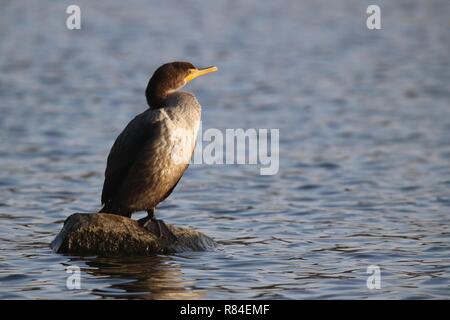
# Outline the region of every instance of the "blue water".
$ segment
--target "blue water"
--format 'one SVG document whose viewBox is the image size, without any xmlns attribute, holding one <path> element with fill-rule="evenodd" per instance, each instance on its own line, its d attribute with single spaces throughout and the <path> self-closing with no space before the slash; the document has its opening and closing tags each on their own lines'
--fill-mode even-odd
<svg viewBox="0 0 450 320">
<path fill-rule="evenodd" d="M 110 1 L 75 1 L 82 9 L 82 30 L 66 30 L 66 7 L 74 1 L 2 1 L 0 21 L 0 298 L 57 299 L 141 298 L 146 299 L 200 298 L 353 299 L 408 298 L 433 299 L 450 297 L 450 21 L 449 1 L 377 1 L 382 11 L 382 30 L 370 31 L 365 26 L 367 1 L 225 1 Z M 107 154 L 116 136 L 133 116 L 146 108 L 144 90 L 151 72 L 162 63 L 174 60 L 187 60 L 199 66 L 218 65 L 220 72 L 193 82 L 186 89 L 195 93 L 203 108 L 203 128 L 280 128 L 280 171 L 274 176 L 260 176 L 258 166 L 234 165 L 192 165 L 173 194 L 158 209 L 158 216 L 175 225 L 193 227 L 213 237 L 220 245 L 216 251 L 129 258 L 111 258 L 66 256 L 52 253 L 49 246 L 67 216 L 75 212 L 98 211 Z M 381 267 L 381 289 L 369 290 L 366 286 L 368 265 Z M 66 266 L 81 267 L 81 290 L 68 290 Z"/>
</svg>

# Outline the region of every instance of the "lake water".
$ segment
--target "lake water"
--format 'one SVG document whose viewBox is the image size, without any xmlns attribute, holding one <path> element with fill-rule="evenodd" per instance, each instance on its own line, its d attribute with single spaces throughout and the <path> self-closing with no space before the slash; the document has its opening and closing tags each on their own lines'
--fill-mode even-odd
<svg viewBox="0 0 450 320">
<path fill-rule="evenodd" d="M 257 299 L 450 298 L 450 3 L 446 0 L 418 1 L 376 1 L 382 12 L 382 30 L 366 29 L 366 7 L 373 2 L 353 1 L 198 1 L 22 1 L 2 1 L 0 20 L 0 298 L 81 299 L 126 298 L 163 299 L 184 298 L 227 299 L 248 298 Z M 194 81 L 186 89 L 195 93 L 203 108 L 203 128 L 280 128 L 280 167 L 277 175 L 261 177 L 258 166 L 238 165 L 192 165 L 172 195 L 158 207 L 157 215 L 168 222 L 201 230 L 219 242 L 218 250 L 143 257 L 113 258 L 67 256 L 53 253 L 48 246 L 70 213 L 98 211 L 107 154 L 114 140 L 130 119 L 146 108 L 144 90 L 150 75 L 161 63 L 185 59 L 199 66 L 218 65 L 220 72 Z M 82 30 L 66 30 L 66 7 L 75 2 L 81 7 Z M 66 266 L 81 267 L 81 290 L 68 290 L 66 286 Z M 381 290 L 369 290 L 366 285 L 368 265 L 377 265 L 381 271 Z"/>
</svg>

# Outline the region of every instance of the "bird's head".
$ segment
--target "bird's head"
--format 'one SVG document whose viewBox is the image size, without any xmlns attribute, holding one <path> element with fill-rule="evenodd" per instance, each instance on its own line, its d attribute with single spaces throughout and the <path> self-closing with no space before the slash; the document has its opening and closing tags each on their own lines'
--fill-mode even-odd
<svg viewBox="0 0 450 320">
<path fill-rule="evenodd" d="M 189 62 L 171 62 L 161 66 L 155 71 L 148 84 L 146 90 L 146 96 L 148 105 L 152 108 L 158 108 L 163 107 L 164 102 L 168 95 L 180 89 L 192 80 L 198 77 L 219 70 L 215 66 L 204 68 L 197 68 Z"/>
</svg>

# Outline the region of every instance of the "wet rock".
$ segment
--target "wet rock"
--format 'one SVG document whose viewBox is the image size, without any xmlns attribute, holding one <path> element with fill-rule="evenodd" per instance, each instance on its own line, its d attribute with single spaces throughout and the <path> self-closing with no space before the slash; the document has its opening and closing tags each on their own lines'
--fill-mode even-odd
<svg viewBox="0 0 450 320">
<path fill-rule="evenodd" d="M 178 239 L 175 242 L 159 238 L 139 225 L 136 220 L 116 215 L 103 213 L 75 213 L 68 217 L 64 223 L 63 228 L 51 244 L 52 249 L 58 253 L 64 253 L 82 255 L 92 254 L 95 255 L 143 255 L 155 253 L 172 253 L 184 251 L 201 251 L 211 249 L 215 247 L 215 242 L 207 236 L 193 229 L 177 227 L 167 224 L 168 227 Z"/>
</svg>

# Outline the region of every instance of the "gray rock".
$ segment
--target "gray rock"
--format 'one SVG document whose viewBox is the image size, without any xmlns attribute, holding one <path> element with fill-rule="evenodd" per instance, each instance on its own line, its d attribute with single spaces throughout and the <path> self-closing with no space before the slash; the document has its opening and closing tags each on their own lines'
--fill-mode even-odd
<svg viewBox="0 0 450 320">
<path fill-rule="evenodd" d="M 64 223 L 63 228 L 51 244 L 52 249 L 58 253 L 63 253 L 85 255 L 91 254 L 96 255 L 145 255 L 155 253 L 172 253 L 184 251 L 199 251 L 208 250 L 214 248 L 216 244 L 211 238 L 193 229 L 177 227 L 167 224 L 168 227 L 178 239 L 174 241 L 158 238 L 154 234 L 143 228 L 134 220 L 129 218 L 111 214 L 99 213 L 75 213 L 68 217 Z"/>
</svg>

